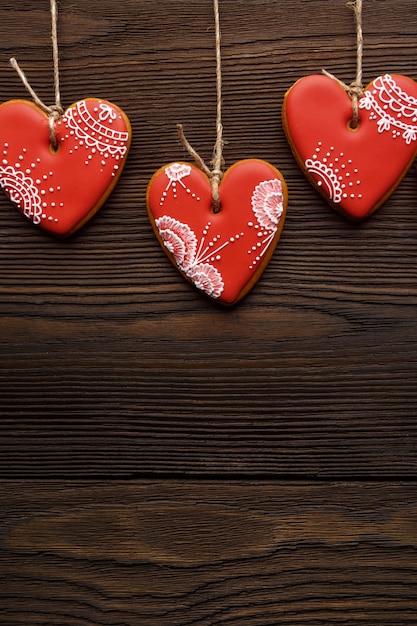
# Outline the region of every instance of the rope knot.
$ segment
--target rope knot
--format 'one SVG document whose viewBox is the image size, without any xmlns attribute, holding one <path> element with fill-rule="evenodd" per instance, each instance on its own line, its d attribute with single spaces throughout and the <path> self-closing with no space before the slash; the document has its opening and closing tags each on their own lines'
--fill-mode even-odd
<svg viewBox="0 0 417 626">
<path fill-rule="evenodd" d="M 58 104 L 59 105 L 53 105 L 48 108 L 48 121 L 49 125 L 50 141 L 52 148 L 55 152 L 58 150 L 58 140 L 56 136 L 55 129 L 55 125 L 62 115 L 64 111 L 62 107 Z"/>
<path fill-rule="evenodd" d="M 348 86 L 346 91 L 351 98 L 355 98 L 359 99 L 363 96 L 364 92 L 364 88 L 363 88 L 362 84 L 358 83 L 354 81 L 349 85 Z"/>
<path fill-rule="evenodd" d="M 49 107 L 48 106 L 49 112 L 49 116 L 53 118 L 56 122 L 63 115 L 64 111 L 64 110 L 62 106 L 58 104 L 59 105 L 53 105 Z"/>
</svg>

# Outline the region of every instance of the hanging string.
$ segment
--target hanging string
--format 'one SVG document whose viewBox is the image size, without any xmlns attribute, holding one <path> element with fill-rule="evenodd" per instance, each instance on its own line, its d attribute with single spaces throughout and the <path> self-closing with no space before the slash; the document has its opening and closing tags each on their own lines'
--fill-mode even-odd
<svg viewBox="0 0 417 626">
<path fill-rule="evenodd" d="M 223 157 L 223 148 L 224 144 L 223 137 L 223 129 L 221 113 L 222 109 L 222 86 L 221 63 L 221 38 L 219 8 L 219 0 L 214 0 L 215 39 L 216 61 L 216 90 L 217 100 L 216 123 L 216 140 L 213 152 L 212 169 L 208 167 L 200 156 L 192 147 L 185 136 L 182 124 L 178 124 L 177 127 L 180 139 L 183 146 L 194 160 L 198 166 L 209 178 L 211 183 L 213 206 L 213 211 L 218 213 L 221 209 L 219 195 L 219 185 L 223 175 L 224 160 Z"/>
<path fill-rule="evenodd" d="M 56 0 L 50 0 L 50 6 L 52 25 L 52 43 L 53 55 L 54 77 L 55 99 L 55 104 L 51 106 L 44 104 L 33 89 L 30 84 L 15 58 L 10 58 L 10 63 L 19 76 L 22 82 L 34 101 L 48 116 L 50 135 L 50 142 L 55 151 L 58 147 L 58 143 L 55 132 L 55 124 L 64 112 L 61 103 L 59 81 L 59 64 L 58 41 L 57 29 L 58 13 L 57 4 Z"/>
<path fill-rule="evenodd" d="M 358 101 L 363 96 L 364 90 L 362 82 L 363 39 L 362 22 L 362 0 L 356 0 L 352 2 L 348 2 L 346 6 L 353 10 L 355 18 L 357 41 L 357 67 L 355 80 L 349 85 L 340 80 L 336 77 L 325 70 L 322 70 L 322 73 L 336 81 L 348 94 L 352 101 L 352 115 L 351 128 L 354 129 L 359 126 L 359 108 Z"/>
</svg>

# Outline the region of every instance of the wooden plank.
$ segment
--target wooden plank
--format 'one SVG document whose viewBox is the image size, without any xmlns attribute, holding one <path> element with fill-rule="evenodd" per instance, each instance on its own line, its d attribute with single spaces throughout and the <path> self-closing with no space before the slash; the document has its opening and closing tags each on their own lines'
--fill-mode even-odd
<svg viewBox="0 0 417 626">
<path fill-rule="evenodd" d="M 211 482 L 158 481 L 123 483 L 13 481 L 0 485 L 1 518 L 0 543 L 0 616 L 2 624 L 78 624 L 101 625 L 138 624 L 142 626 L 200 624 L 283 624 L 337 624 L 379 626 L 414 624 L 417 612 L 416 571 L 417 524 L 416 484 L 297 483 Z"/>
<path fill-rule="evenodd" d="M 416 476 L 417 349 L 416 176 L 413 167 L 393 196 L 373 218 L 357 228 L 329 209 L 299 173 L 280 125 L 283 94 L 300 76 L 326 68 L 348 83 L 355 75 L 355 41 L 353 17 L 344 4 L 313 1 L 222 3 L 224 118 L 226 164 L 251 156 L 267 159 L 282 170 L 289 184 L 290 202 L 284 235 L 264 275 L 249 296 L 234 310 L 219 309 L 182 280 L 159 248 L 147 220 L 144 200 L 147 182 L 154 170 L 172 159 L 186 158 L 177 141 L 175 124 L 183 121 L 190 141 L 208 161 L 214 144 L 215 98 L 214 61 L 211 1 L 123 2 L 60 2 L 59 32 L 62 99 L 65 105 L 88 95 L 104 96 L 122 106 L 132 120 L 134 135 L 127 166 L 113 195 L 94 219 L 70 241 L 56 241 L 25 223 L 6 199 L 0 195 L 0 351 L 0 472 L 2 476 L 93 476 L 161 473 L 359 476 Z M 15 55 L 43 101 L 53 103 L 49 3 L 6 0 L 0 10 L 0 101 L 27 96 L 16 75 L 6 64 L 9 57 Z M 384 0 L 364 4 L 364 80 L 386 71 L 415 75 L 416 7 L 412 0 Z"/>
</svg>

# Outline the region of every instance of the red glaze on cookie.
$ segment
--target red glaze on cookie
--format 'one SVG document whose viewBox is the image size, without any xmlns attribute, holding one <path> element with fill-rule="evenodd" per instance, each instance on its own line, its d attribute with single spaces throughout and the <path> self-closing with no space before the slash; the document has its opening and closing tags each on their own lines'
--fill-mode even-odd
<svg viewBox="0 0 417 626">
<path fill-rule="evenodd" d="M 0 106 L 0 184 L 8 196 L 28 219 L 53 235 L 63 237 L 70 235 L 81 227 L 102 206 L 114 187 L 124 166 L 130 144 L 131 130 L 128 118 L 118 107 L 104 100 L 90 98 L 77 102 L 68 108 L 54 126 L 58 145 L 56 152 L 51 148 L 49 122 L 47 115 L 34 103 L 24 100 L 15 100 L 4 103 Z"/>
<path fill-rule="evenodd" d="M 298 80 L 286 94 L 283 107 L 283 122 L 285 133 L 299 165 L 307 177 L 333 207 L 353 220 L 362 220 L 378 208 L 396 188 L 411 165 L 417 150 L 417 83 L 403 75 L 386 75 L 377 77 L 366 89 L 359 101 L 360 124 L 354 131 L 350 125 L 352 118 L 352 101 L 344 89 L 333 79 L 323 75 L 311 75 Z"/>
<path fill-rule="evenodd" d="M 249 159 L 238 162 L 226 171 L 220 183 L 219 191 L 221 211 L 217 213 L 212 212 L 212 192 L 209 179 L 200 169 L 188 163 L 178 162 L 164 166 L 155 173 L 147 188 L 147 204 L 149 217 L 160 244 L 172 262 L 187 279 L 207 295 L 225 305 L 232 305 L 242 298 L 253 286 L 265 268 L 280 237 L 284 222 L 287 203 L 287 188 L 281 173 L 267 162 L 255 159 Z"/>
</svg>

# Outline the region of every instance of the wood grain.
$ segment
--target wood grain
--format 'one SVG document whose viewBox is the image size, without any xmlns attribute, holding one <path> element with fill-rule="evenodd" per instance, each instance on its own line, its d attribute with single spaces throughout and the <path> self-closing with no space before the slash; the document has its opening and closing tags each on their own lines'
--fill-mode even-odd
<svg viewBox="0 0 417 626">
<path fill-rule="evenodd" d="M 354 227 L 328 208 L 304 179 L 295 164 L 281 127 L 280 112 L 284 93 L 300 76 L 326 68 L 348 82 L 355 74 L 353 17 L 343 2 L 333 4 L 330 16 L 327 2 L 292 0 L 283 7 L 275 2 L 221 2 L 226 164 L 251 155 L 266 159 L 281 169 L 288 182 L 290 198 L 286 227 L 274 257 L 255 289 L 237 308 L 225 312 L 183 281 L 159 248 L 147 220 L 144 201 L 147 182 L 154 170 L 170 160 L 185 157 L 176 137 L 175 124 L 181 120 L 193 145 L 209 160 L 214 141 L 215 101 L 214 58 L 211 2 L 113 2 L 60 2 L 59 29 L 62 102 L 68 104 L 87 95 L 102 96 L 119 104 L 131 118 L 134 134 L 128 163 L 117 188 L 101 211 L 81 232 L 68 241 L 55 241 L 23 220 L 6 198 L 0 197 L 2 285 L 0 295 L 1 388 L 0 471 L 4 477 L 31 476 L 143 475 L 149 472 L 211 474 L 415 476 L 416 468 L 416 300 L 417 182 L 414 167 L 385 206 L 364 225 Z M 27 96 L 7 61 L 14 54 L 44 102 L 53 100 L 49 5 L 15 0 L 3 3 L 0 18 L 0 100 Z M 364 80 L 386 71 L 414 74 L 417 27 L 413 1 L 364 3 Z"/>
<path fill-rule="evenodd" d="M 358 485 L 346 483 L 262 483 L 180 482 L 96 483 L 31 482 L 12 482 L 0 489 L 2 515 L 0 539 L 3 582 L 0 588 L 0 616 L 2 624 L 67 624 L 112 625 L 261 624 L 306 624 L 310 625 L 335 624 L 380 626 L 416 624 L 417 604 L 415 567 L 417 543 L 416 484 L 404 485 L 394 483 Z"/>
</svg>

